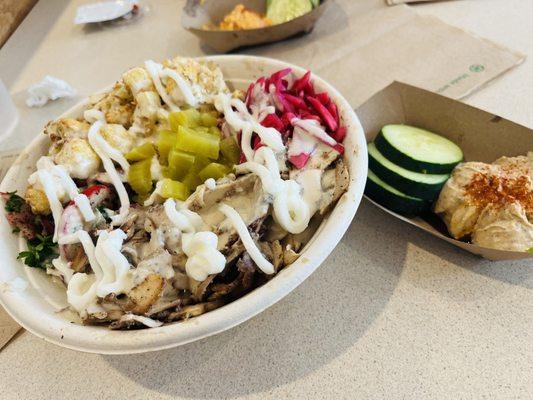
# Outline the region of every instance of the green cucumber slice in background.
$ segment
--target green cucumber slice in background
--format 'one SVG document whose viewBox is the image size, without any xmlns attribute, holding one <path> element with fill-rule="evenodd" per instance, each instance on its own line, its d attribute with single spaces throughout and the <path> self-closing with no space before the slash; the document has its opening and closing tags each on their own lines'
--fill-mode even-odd
<svg viewBox="0 0 533 400">
<path fill-rule="evenodd" d="M 292 20 L 313 10 L 313 6 L 310 0 L 271 0 L 267 2 L 267 11 L 266 16 L 275 24 L 280 24 Z"/>
</svg>

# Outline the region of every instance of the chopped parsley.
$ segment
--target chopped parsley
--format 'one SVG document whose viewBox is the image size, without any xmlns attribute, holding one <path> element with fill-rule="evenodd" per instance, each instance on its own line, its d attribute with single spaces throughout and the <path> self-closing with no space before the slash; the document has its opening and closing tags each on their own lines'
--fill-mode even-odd
<svg viewBox="0 0 533 400">
<path fill-rule="evenodd" d="M 5 206 L 5 210 L 8 212 L 20 212 L 22 208 L 22 207 L 25 203 L 25 201 L 23 198 L 16 194 L 16 191 L 7 193 L 9 197 L 6 202 Z"/>
<path fill-rule="evenodd" d="M 22 260 L 29 267 L 45 269 L 51 265 L 51 260 L 57 257 L 57 244 L 53 242 L 52 236 L 50 235 L 46 236 L 38 235 L 36 238 L 28 241 L 28 250 L 20 253 L 17 258 Z"/>
</svg>

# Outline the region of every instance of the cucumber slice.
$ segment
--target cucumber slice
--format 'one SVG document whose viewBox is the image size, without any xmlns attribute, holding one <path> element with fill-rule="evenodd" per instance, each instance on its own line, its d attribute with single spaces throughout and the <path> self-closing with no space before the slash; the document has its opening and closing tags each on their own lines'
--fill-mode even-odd
<svg viewBox="0 0 533 400">
<path fill-rule="evenodd" d="M 387 125 L 382 128 L 375 141 L 376 147 L 385 157 L 399 166 L 409 170 L 422 173 L 439 174 L 451 173 L 455 166 L 463 160 L 463 153 L 460 147 L 451 141 L 441 136 L 426 130 L 406 125 Z"/>
<path fill-rule="evenodd" d="M 428 200 L 434 200 L 449 177 L 449 174 L 424 174 L 411 171 L 403 168 L 391 162 L 380 153 L 373 142 L 368 145 L 369 162 L 369 166 L 380 179 L 404 193 L 408 195 Z"/>
<path fill-rule="evenodd" d="M 275 24 L 280 24 L 294 19 L 311 11 L 312 11 L 312 4 L 310 0 L 272 0 L 267 3 L 267 12 L 266 16 Z"/>
<path fill-rule="evenodd" d="M 368 173 L 368 178 L 365 189 L 365 194 L 370 198 L 390 210 L 403 215 L 417 215 L 429 210 L 429 202 L 420 198 L 409 196 L 399 191 L 381 180 L 373 171 L 369 170 Z"/>
</svg>

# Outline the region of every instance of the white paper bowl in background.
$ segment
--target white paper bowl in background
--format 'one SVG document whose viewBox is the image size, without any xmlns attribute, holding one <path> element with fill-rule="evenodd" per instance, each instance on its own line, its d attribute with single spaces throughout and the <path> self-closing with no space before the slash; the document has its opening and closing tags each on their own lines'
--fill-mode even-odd
<svg viewBox="0 0 533 400">
<path fill-rule="evenodd" d="M 50 278 L 44 271 L 27 267 L 16 259 L 22 240 L 13 235 L 5 217 L 0 215 L 0 256 L 3 261 L 0 270 L 0 302 L 14 319 L 27 330 L 48 341 L 64 347 L 81 351 L 104 354 L 131 354 L 166 349 L 194 341 L 229 329 L 256 315 L 286 296 L 318 268 L 339 242 L 349 226 L 361 201 L 367 176 L 367 153 L 365 136 L 359 120 L 350 105 L 339 92 L 317 76 L 312 77 L 317 91 L 326 91 L 337 105 L 344 125 L 349 128 L 345 143 L 345 156 L 350 174 L 349 190 L 340 198 L 336 206 L 323 222 L 296 262 L 283 270 L 269 282 L 239 299 L 220 308 L 189 320 L 169 324 L 156 328 L 127 331 L 113 331 L 105 327 L 87 326 L 72 322 L 60 309 L 66 306 L 65 288 Z M 246 89 L 250 83 L 260 77 L 290 66 L 298 77 L 307 72 L 302 68 L 273 59 L 236 55 L 207 57 L 202 59 L 217 62 L 230 86 L 237 89 Z M 0 187 L 1 191 L 25 190 L 28 176 L 34 171 L 36 160 L 47 152 L 49 144 L 48 136 L 40 135 L 25 149 L 8 172 Z M 85 103 L 81 102 L 60 117 L 81 117 Z M 24 281 L 29 282 L 26 288 L 21 285 Z"/>
</svg>

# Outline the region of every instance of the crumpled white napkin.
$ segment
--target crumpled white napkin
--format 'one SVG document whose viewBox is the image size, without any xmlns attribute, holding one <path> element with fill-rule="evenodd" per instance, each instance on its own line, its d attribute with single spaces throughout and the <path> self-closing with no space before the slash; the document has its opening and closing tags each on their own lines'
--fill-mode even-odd
<svg viewBox="0 0 533 400">
<path fill-rule="evenodd" d="M 47 75 L 42 81 L 29 87 L 27 91 L 28 93 L 28 97 L 26 101 L 27 106 L 32 107 L 41 107 L 46 104 L 50 100 L 54 100 L 66 97 L 73 97 L 76 95 L 76 91 L 66 82 L 60 79 Z"/>
</svg>

